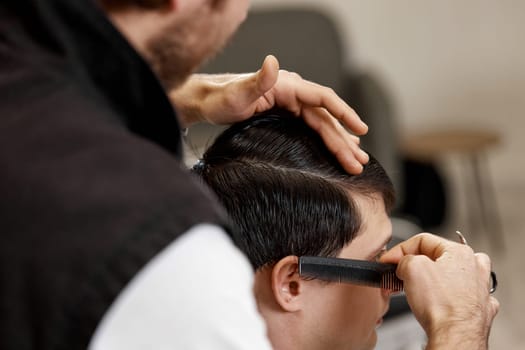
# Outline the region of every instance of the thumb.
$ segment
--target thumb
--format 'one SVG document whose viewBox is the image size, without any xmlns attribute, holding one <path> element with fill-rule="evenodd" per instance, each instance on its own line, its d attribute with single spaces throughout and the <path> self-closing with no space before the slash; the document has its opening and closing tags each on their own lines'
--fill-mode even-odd
<svg viewBox="0 0 525 350">
<path fill-rule="evenodd" d="M 256 78 L 255 82 L 256 86 L 255 89 L 258 93 L 259 97 L 265 93 L 273 87 L 277 81 L 279 72 L 279 63 L 276 57 L 272 55 L 268 55 L 263 62 L 261 69 L 256 73 Z"/>
<path fill-rule="evenodd" d="M 257 72 L 242 76 L 230 84 L 228 94 L 231 98 L 231 107 L 245 117 L 251 116 L 254 112 L 258 112 L 272 107 L 273 101 L 263 107 L 252 105 L 258 100 L 276 84 L 279 73 L 279 64 L 276 58 L 272 55 L 268 55 L 263 62 L 262 66 Z"/>
</svg>

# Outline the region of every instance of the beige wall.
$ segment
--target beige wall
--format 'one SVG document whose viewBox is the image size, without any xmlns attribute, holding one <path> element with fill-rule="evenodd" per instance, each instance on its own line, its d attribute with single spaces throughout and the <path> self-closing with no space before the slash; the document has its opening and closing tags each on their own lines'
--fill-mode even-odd
<svg viewBox="0 0 525 350">
<path fill-rule="evenodd" d="M 421 1 L 417 0 L 322 0 L 252 0 L 254 7 L 297 5 L 319 6 L 333 14 L 345 35 L 348 58 L 363 68 L 370 69 L 380 73 L 395 95 L 401 123 L 404 131 L 439 126 L 482 126 L 495 128 L 503 135 L 504 143 L 500 148 L 491 153 L 491 165 L 498 187 L 525 185 L 522 180 L 525 172 L 521 158 L 525 147 L 525 139 L 522 135 L 525 129 L 525 41 L 522 37 L 525 33 L 525 1 L 515 0 L 482 1 L 464 0 Z"/>
</svg>

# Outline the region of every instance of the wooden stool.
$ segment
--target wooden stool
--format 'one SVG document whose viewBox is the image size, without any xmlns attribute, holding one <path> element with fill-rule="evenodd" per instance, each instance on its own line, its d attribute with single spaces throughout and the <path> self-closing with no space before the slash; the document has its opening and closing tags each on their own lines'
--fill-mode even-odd
<svg viewBox="0 0 525 350">
<path fill-rule="evenodd" d="M 504 244 L 500 218 L 495 199 L 493 186 L 486 162 L 485 154 L 487 150 L 500 143 L 500 136 L 497 132 L 485 130 L 437 130 L 411 135 L 402 140 L 401 149 L 404 155 L 411 159 L 421 161 L 435 161 L 445 156 L 455 154 L 465 157 L 467 161 L 463 167 L 474 179 L 474 189 L 470 192 L 466 191 L 467 198 L 473 199 L 467 206 L 467 213 L 469 220 L 469 229 L 474 230 L 478 221 L 483 223 L 484 229 L 490 236 L 493 245 L 496 250 L 503 250 Z M 477 200 L 479 207 L 479 214 L 478 219 L 471 208 Z"/>
</svg>

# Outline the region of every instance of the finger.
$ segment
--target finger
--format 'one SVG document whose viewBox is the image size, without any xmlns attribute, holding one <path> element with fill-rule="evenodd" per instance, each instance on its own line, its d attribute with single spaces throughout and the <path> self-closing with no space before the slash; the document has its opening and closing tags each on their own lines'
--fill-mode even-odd
<svg viewBox="0 0 525 350">
<path fill-rule="evenodd" d="M 491 267 L 492 266 L 490 257 L 487 254 L 483 253 L 475 253 L 475 256 L 478 264 L 483 271 L 486 272 L 487 275 L 490 275 Z"/>
<path fill-rule="evenodd" d="M 475 253 L 475 255 L 476 261 L 480 271 L 482 277 L 486 282 L 487 288 L 490 292 L 492 288 L 496 288 L 496 286 L 492 284 L 496 284 L 498 283 L 493 280 L 492 273 L 492 266 L 490 258 L 487 254 L 483 253 Z"/>
<path fill-rule="evenodd" d="M 368 127 L 360 118 L 355 111 L 330 88 L 308 81 L 302 80 L 305 83 L 303 88 L 298 90 L 297 95 L 298 99 L 303 103 L 309 106 L 316 107 L 324 107 L 329 113 L 329 114 L 338 120 L 350 130 L 357 135 L 362 135 L 367 133 Z"/>
<path fill-rule="evenodd" d="M 349 138 L 354 142 L 359 145 L 360 145 L 361 142 L 359 137 L 351 134 L 349 132 Z"/>
<path fill-rule="evenodd" d="M 444 254 L 445 251 L 455 244 L 455 243 L 438 236 L 427 233 L 422 233 L 412 237 L 405 241 L 398 244 L 383 254 L 381 261 L 388 263 L 398 263 L 401 259 L 403 257 L 407 255 L 425 255 L 434 261 Z M 456 245 L 460 246 L 462 245 L 456 244 Z"/>
<path fill-rule="evenodd" d="M 362 164 L 368 163 L 369 159 L 368 153 L 367 153 L 360 148 L 361 139 L 357 136 L 353 135 L 347 130 L 323 108 L 309 108 L 306 112 L 311 113 L 317 117 L 309 119 L 311 127 L 325 128 L 326 134 L 324 139 L 325 143 L 330 145 L 331 150 L 334 154 L 341 153 L 340 158 L 345 156 L 343 153 L 350 151 L 358 162 Z M 317 127 L 316 122 L 320 124 Z"/>
<path fill-rule="evenodd" d="M 355 145 L 359 146 L 357 149 L 357 153 L 355 153 L 356 159 L 363 165 L 369 162 L 369 154 L 365 151 L 360 148 L 360 144 L 361 144 L 360 138 L 356 136 L 351 134 L 345 129 L 343 129 L 342 133 L 342 137 L 345 137 L 351 145 Z"/>
<path fill-rule="evenodd" d="M 396 274 L 402 281 L 408 282 L 405 286 L 406 288 L 410 286 L 410 281 L 415 278 L 418 279 L 422 269 L 428 272 L 432 271 L 426 266 L 433 261 L 426 256 L 422 255 L 405 255 L 399 262 L 396 270 Z"/>
<path fill-rule="evenodd" d="M 346 139 L 346 142 L 356 160 L 361 164 L 363 165 L 369 162 L 369 155 L 363 150 L 359 147 L 359 143 L 354 142 L 354 141 L 346 136 L 341 134 L 340 136 L 344 139 Z M 346 134 L 346 130 L 342 132 Z M 343 152 L 343 150 L 340 151 Z"/>
<path fill-rule="evenodd" d="M 494 318 L 499 311 L 500 307 L 500 303 L 499 302 L 495 297 L 491 296 L 490 295 L 489 301 L 491 305 L 492 310 L 491 317 Z"/>
<path fill-rule="evenodd" d="M 346 171 L 353 174 L 359 174 L 363 168 L 361 162 L 364 153 L 359 147 L 348 135 L 350 135 L 339 123 L 339 122 L 330 116 L 327 111 L 322 108 L 307 108 L 303 110 L 302 115 L 307 124 L 320 135 L 329 151 L 334 155 Z M 368 156 L 365 153 L 366 161 Z"/>
<path fill-rule="evenodd" d="M 268 55 L 263 62 L 261 69 L 256 73 L 257 78 L 256 81 L 256 88 L 259 97 L 271 89 L 276 83 L 278 78 L 279 70 L 279 63 L 276 57 L 272 55 Z"/>
<path fill-rule="evenodd" d="M 274 56 L 269 55 L 265 59 L 260 70 L 255 73 L 243 75 L 234 81 L 229 86 L 229 92 L 227 96 L 230 101 L 228 103 L 229 105 L 238 107 L 238 109 L 243 110 L 250 106 L 267 92 L 276 84 L 279 74 L 279 64 L 277 60 Z M 250 116 L 254 111 L 249 111 Z M 273 101 L 268 104 L 272 105 Z"/>
</svg>

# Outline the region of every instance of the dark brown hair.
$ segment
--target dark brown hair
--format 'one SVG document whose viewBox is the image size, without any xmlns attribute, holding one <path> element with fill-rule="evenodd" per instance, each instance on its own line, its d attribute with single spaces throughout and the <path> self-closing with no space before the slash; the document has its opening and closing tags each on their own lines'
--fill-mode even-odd
<svg viewBox="0 0 525 350">
<path fill-rule="evenodd" d="M 288 255 L 336 256 L 342 248 L 352 240 L 362 227 L 362 219 L 352 194 L 370 196 L 379 194 L 389 212 L 394 204 L 394 191 L 392 183 L 383 168 L 372 156 L 360 175 L 350 175 L 340 165 L 333 155 L 329 152 L 318 134 L 309 128 L 302 119 L 282 110 L 274 110 L 234 125 L 223 132 L 206 151 L 202 159 L 193 169 L 216 194 L 228 212 L 237 230 L 234 234 L 234 240 L 256 268 L 274 263 Z"/>
</svg>

